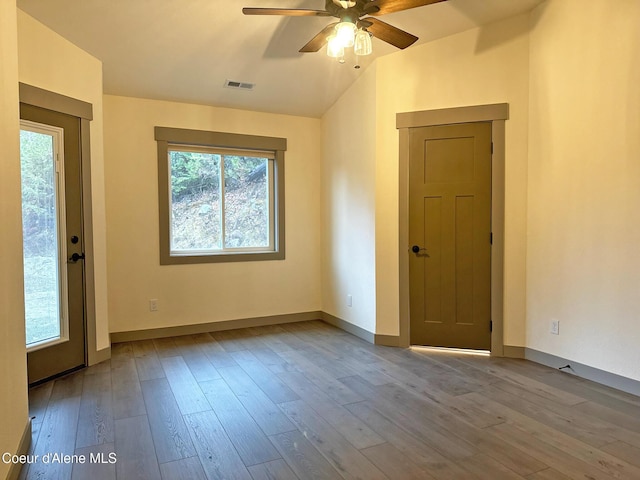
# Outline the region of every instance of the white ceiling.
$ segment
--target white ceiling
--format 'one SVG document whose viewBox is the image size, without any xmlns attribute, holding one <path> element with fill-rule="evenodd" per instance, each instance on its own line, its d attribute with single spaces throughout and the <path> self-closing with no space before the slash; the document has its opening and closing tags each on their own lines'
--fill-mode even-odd
<svg viewBox="0 0 640 480">
<path fill-rule="evenodd" d="M 104 92 L 109 94 L 176 101 L 315 117 L 321 116 L 364 69 L 355 70 L 352 58 L 342 65 L 326 56 L 324 47 L 320 52 L 301 54 L 297 51 L 334 18 L 328 17 L 244 16 L 241 11 L 242 6 L 324 9 L 324 0 L 17 0 L 21 9 L 103 62 Z M 451 0 L 441 3 L 386 15 L 380 19 L 420 37 L 417 43 L 423 43 L 528 11 L 544 0 Z M 362 63 L 363 68 L 376 57 L 394 52 L 396 48 L 374 38 L 374 54 Z M 226 79 L 257 84 L 253 91 L 238 91 L 223 87 Z"/>
</svg>

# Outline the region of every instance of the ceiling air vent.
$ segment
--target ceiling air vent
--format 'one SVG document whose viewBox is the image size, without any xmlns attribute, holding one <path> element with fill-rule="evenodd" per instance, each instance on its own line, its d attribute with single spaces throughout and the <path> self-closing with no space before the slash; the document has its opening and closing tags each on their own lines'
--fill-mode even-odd
<svg viewBox="0 0 640 480">
<path fill-rule="evenodd" d="M 251 83 L 235 81 L 231 80 L 226 80 L 224 86 L 227 88 L 237 89 L 244 90 L 251 90 L 254 88 L 255 84 Z"/>
</svg>

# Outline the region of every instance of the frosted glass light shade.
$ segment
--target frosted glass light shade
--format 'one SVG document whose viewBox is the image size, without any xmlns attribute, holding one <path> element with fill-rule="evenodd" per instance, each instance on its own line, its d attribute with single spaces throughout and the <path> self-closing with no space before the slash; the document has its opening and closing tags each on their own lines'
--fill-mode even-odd
<svg viewBox="0 0 640 480">
<path fill-rule="evenodd" d="M 337 24 L 335 28 L 336 32 L 336 36 L 340 42 L 343 47 L 351 47 L 354 45 L 354 41 L 357 28 L 355 24 L 350 22 L 344 21 Z"/>
<path fill-rule="evenodd" d="M 361 56 L 370 55 L 372 52 L 372 48 L 371 35 L 366 31 L 360 28 L 355 36 L 354 47 L 354 51 L 355 55 Z"/>
<path fill-rule="evenodd" d="M 336 35 L 330 35 L 327 40 L 327 56 L 334 58 L 339 58 L 344 56 L 344 48 Z"/>
</svg>

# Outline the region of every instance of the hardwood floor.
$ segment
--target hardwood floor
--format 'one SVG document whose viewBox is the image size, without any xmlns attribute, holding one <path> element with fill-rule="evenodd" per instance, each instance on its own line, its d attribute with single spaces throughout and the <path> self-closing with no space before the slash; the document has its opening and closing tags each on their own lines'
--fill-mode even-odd
<svg viewBox="0 0 640 480">
<path fill-rule="evenodd" d="M 300 323 L 117 344 L 113 345 L 111 360 L 30 390 L 30 409 L 33 420 L 32 453 L 42 458 L 46 453 L 85 455 L 86 463 L 40 462 L 24 467 L 21 479 L 252 479 L 420 479 L 453 480 L 476 479 L 581 480 L 640 479 L 640 398 L 526 361 L 374 346 L 319 321 Z M 117 462 L 108 463 L 114 453 Z"/>
</svg>

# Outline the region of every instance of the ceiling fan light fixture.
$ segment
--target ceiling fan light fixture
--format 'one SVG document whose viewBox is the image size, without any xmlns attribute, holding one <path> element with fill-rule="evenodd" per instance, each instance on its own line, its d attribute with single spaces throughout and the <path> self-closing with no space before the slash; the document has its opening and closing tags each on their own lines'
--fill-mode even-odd
<svg viewBox="0 0 640 480">
<path fill-rule="evenodd" d="M 327 56 L 334 58 L 340 58 L 344 56 L 344 48 L 339 39 L 336 35 L 332 35 L 327 38 Z"/>
<path fill-rule="evenodd" d="M 258 8 L 246 7 L 242 9 L 244 15 L 276 15 L 294 17 L 336 17 L 339 21 L 328 24 L 300 49 L 299 53 L 318 52 L 327 42 L 329 36 L 334 35 L 339 38 L 340 46 L 332 43 L 331 47 L 326 50 L 330 56 L 338 58 L 339 48 L 343 49 L 354 46 L 355 38 L 358 27 L 365 30 L 371 29 L 370 36 L 374 36 L 383 41 L 399 49 L 405 49 L 417 41 L 418 37 L 382 21 L 377 19 L 378 16 L 390 13 L 399 12 L 448 0 L 324 0 L 325 6 L 324 10 L 301 8 Z M 370 39 L 361 35 L 355 56 L 371 54 Z"/>
<path fill-rule="evenodd" d="M 343 20 L 335 26 L 336 34 L 336 38 L 338 38 L 340 42 L 343 47 L 352 47 L 354 44 L 356 31 L 357 29 L 356 25 L 352 22 Z"/>
<path fill-rule="evenodd" d="M 355 36 L 354 47 L 354 51 L 355 55 L 361 56 L 370 55 L 372 52 L 372 45 L 371 36 L 369 32 L 363 29 L 357 31 Z"/>
</svg>

